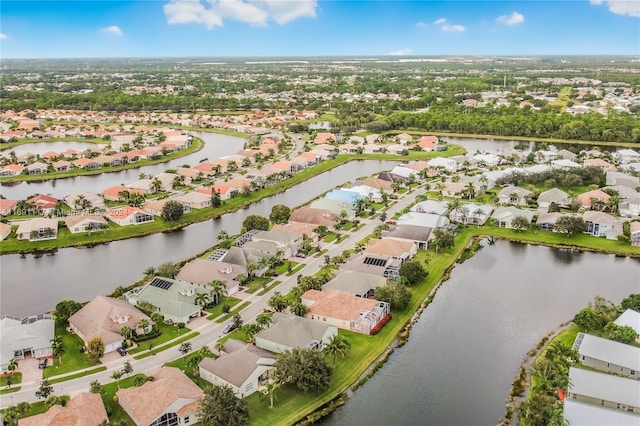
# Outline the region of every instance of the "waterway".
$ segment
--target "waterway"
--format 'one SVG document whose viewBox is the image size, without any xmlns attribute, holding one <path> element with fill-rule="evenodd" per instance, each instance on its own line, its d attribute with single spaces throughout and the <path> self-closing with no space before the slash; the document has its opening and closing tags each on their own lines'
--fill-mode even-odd
<svg viewBox="0 0 640 426">
<path fill-rule="evenodd" d="M 536 151 L 536 150 L 545 149 L 559 151 L 557 150 L 567 149 L 572 151 L 577 148 L 579 150 L 588 150 L 593 149 L 596 145 L 579 145 L 567 143 L 552 143 L 542 142 L 520 141 L 497 139 L 486 139 L 466 138 L 442 136 L 441 139 L 448 142 L 450 144 L 454 144 L 462 146 L 472 155 L 479 151 L 499 154 L 508 151 L 515 149 L 525 152 Z M 609 151 L 614 152 L 620 149 L 625 149 L 603 143 L 599 147 L 601 151 Z"/>
<path fill-rule="evenodd" d="M 99 192 L 109 187 L 122 184 L 126 185 L 139 179 L 140 173 L 155 175 L 168 169 L 177 168 L 185 164 L 193 167 L 205 159 L 212 160 L 225 156 L 235 154 L 244 147 L 245 139 L 228 135 L 206 132 L 190 132 L 195 136 L 204 140 L 205 146 L 198 152 L 167 162 L 109 173 L 44 181 L 30 181 L 13 184 L 3 184 L 0 191 L 5 198 L 18 200 L 25 199 L 34 193 L 47 194 L 60 198 L 82 192 Z M 45 143 L 28 144 L 16 147 L 25 149 L 25 152 L 32 152 L 36 148 L 48 147 L 44 152 L 54 149 L 53 144 L 68 144 L 66 148 L 58 147 L 57 150 L 63 151 L 74 146 L 81 142 L 53 142 Z M 96 145 L 83 143 L 83 145 Z"/>
<path fill-rule="evenodd" d="M 393 168 L 398 163 L 391 161 L 362 160 L 349 162 L 276 195 L 251 205 L 246 209 L 224 215 L 217 219 L 191 225 L 178 232 L 156 234 L 144 237 L 118 241 L 90 248 L 73 248 L 61 249 L 54 255 L 37 258 L 33 256 L 7 255 L 0 257 L 0 315 L 14 315 L 23 316 L 52 310 L 60 299 L 86 301 L 99 294 L 108 294 L 120 285 L 127 286 L 141 279 L 146 268 L 159 265 L 166 261 L 178 261 L 192 256 L 214 245 L 219 231 L 224 230 L 233 235 L 239 233 L 246 215 L 254 214 L 268 216 L 274 204 L 282 204 L 293 207 L 304 204 L 311 199 L 341 184 L 381 171 Z"/>
<path fill-rule="evenodd" d="M 394 352 L 386 364 L 340 408 L 324 421 L 322 425 L 495 425 L 505 412 L 505 402 L 523 356 L 547 333 L 571 318 L 598 294 L 617 303 L 630 294 L 640 292 L 640 260 L 610 255 L 567 251 L 545 247 L 498 241 L 492 246 L 487 245 L 471 259 L 454 269 L 450 278 L 438 291 L 433 301 L 412 329 L 408 344 Z"/>
<path fill-rule="evenodd" d="M 30 143 L 16 146 L 2 151 L 2 154 L 8 155 L 12 150 L 18 158 L 19 157 L 27 154 L 40 155 L 44 154 L 47 152 L 52 151 L 59 154 L 69 149 L 80 151 L 83 151 L 90 148 L 103 147 L 106 145 L 79 141 L 51 141 L 45 142 Z"/>
</svg>

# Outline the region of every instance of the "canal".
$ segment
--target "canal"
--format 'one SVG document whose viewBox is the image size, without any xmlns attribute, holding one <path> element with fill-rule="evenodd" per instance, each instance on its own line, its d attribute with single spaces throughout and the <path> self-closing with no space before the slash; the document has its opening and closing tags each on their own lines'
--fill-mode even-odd
<svg viewBox="0 0 640 426">
<path fill-rule="evenodd" d="M 166 261 L 178 261 L 192 256 L 216 244 L 216 237 L 221 229 L 232 235 L 239 233 L 245 216 L 253 214 L 268 216 L 274 204 L 282 204 L 292 207 L 301 205 L 338 185 L 394 167 L 398 163 L 391 161 L 360 160 L 347 163 L 311 179 L 274 196 L 253 204 L 246 209 L 224 215 L 217 219 L 191 225 L 178 232 L 156 234 L 144 237 L 112 242 L 91 248 L 73 248 L 61 249 L 54 255 L 37 258 L 29 254 L 23 258 L 19 255 L 5 255 L 0 257 L 0 314 L 23 316 L 52 310 L 57 302 L 62 299 L 89 300 L 98 294 L 108 294 L 120 285 L 127 286 L 141 279 L 146 268 L 159 265 Z"/>
<path fill-rule="evenodd" d="M 565 251 L 545 247 L 498 241 L 493 245 L 487 245 L 472 258 L 454 269 L 450 278 L 438 291 L 433 301 L 412 329 L 408 344 L 395 351 L 384 366 L 340 408 L 324 421 L 322 425 L 495 425 L 504 414 L 506 399 L 522 358 L 542 337 L 562 323 L 569 320 L 598 295 L 618 303 L 631 293 L 640 292 L 640 260 L 601 254 Z"/>
</svg>

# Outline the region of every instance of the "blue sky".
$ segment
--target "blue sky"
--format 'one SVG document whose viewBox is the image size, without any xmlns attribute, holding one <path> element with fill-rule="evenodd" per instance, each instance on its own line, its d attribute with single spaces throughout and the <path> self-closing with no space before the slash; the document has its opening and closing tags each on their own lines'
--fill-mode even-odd
<svg viewBox="0 0 640 426">
<path fill-rule="evenodd" d="M 270 0 L 227 0 L 67 1 L 2 0 L 0 4 L 0 58 L 121 57 L 152 56 L 237 56 L 430 55 L 494 54 L 498 55 L 571 54 L 640 54 L 640 0 L 466 1 Z"/>
</svg>

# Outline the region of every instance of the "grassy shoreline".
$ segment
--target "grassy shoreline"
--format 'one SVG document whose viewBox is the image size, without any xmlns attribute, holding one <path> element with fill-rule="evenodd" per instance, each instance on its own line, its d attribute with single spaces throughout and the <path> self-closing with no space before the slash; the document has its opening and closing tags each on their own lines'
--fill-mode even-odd
<svg viewBox="0 0 640 426">
<path fill-rule="evenodd" d="M 85 137 L 68 137 L 38 138 L 30 138 L 26 137 L 24 138 L 19 138 L 15 141 L 11 142 L 6 142 L 0 143 L 0 152 L 8 150 L 21 145 L 37 143 L 60 142 L 83 142 L 97 144 L 101 144 L 108 145 L 109 141 L 101 138 Z"/>
<path fill-rule="evenodd" d="M 0 178 L 0 183 L 11 183 L 31 181 L 42 181 L 69 178 L 81 176 L 89 176 L 140 168 L 146 166 L 164 163 L 193 154 L 203 149 L 205 144 L 201 139 L 193 137 L 193 142 L 190 146 L 186 148 L 156 159 L 141 160 L 136 162 L 120 166 L 112 166 L 89 170 L 79 169 L 75 169 L 63 172 L 57 172 L 29 175 L 21 175 L 9 177 L 4 177 Z"/>
</svg>

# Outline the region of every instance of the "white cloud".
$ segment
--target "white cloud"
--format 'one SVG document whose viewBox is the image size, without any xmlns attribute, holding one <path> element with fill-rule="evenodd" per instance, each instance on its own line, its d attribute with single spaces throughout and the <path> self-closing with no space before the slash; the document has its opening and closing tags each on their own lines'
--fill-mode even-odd
<svg viewBox="0 0 640 426">
<path fill-rule="evenodd" d="M 201 23 L 211 29 L 217 26 L 223 26 L 226 19 L 247 23 L 256 26 L 266 26 L 270 19 L 281 25 L 303 17 L 315 17 L 318 4 L 317 0 L 203 0 L 170 0 L 163 8 L 169 24 Z"/>
<path fill-rule="evenodd" d="M 640 17 L 640 3 L 636 0 L 590 0 L 591 5 L 602 5 L 604 2 L 608 7 L 610 12 L 619 15 L 626 15 L 634 17 Z"/>
<path fill-rule="evenodd" d="M 110 34 L 120 36 L 124 35 L 123 34 L 122 30 L 117 26 L 113 25 L 115 26 L 110 26 L 99 29 L 101 33 Z"/>
<path fill-rule="evenodd" d="M 404 48 L 395 51 L 389 52 L 388 55 L 396 56 L 400 56 L 409 55 L 412 53 L 412 49 L 410 48 Z"/>
<path fill-rule="evenodd" d="M 434 24 L 438 25 L 446 23 L 448 21 L 444 18 L 441 18 L 439 19 L 435 21 L 434 20 Z"/>
<path fill-rule="evenodd" d="M 0 39 L 7 39 L 8 37 L 6 34 L 2 33 L 0 33 Z"/>
<path fill-rule="evenodd" d="M 503 15 L 497 18 L 496 21 L 503 24 L 511 26 L 512 25 L 520 24 L 520 23 L 524 22 L 525 19 L 523 15 L 515 11 L 510 15 Z"/>
<path fill-rule="evenodd" d="M 444 31 L 453 32 L 461 32 L 465 31 L 466 28 L 464 26 L 455 24 L 456 25 L 452 25 L 444 24 L 446 25 L 442 25 L 441 29 Z"/>
<path fill-rule="evenodd" d="M 428 25 L 427 23 L 423 22 L 418 22 L 417 24 L 416 22 L 416 27 L 420 29 L 423 29 L 427 27 Z"/>
</svg>

